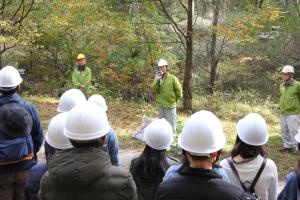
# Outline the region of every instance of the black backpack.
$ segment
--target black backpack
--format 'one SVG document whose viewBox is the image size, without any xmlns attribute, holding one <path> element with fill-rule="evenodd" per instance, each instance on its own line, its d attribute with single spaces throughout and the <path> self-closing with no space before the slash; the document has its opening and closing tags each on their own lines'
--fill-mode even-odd
<svg viewBox="0 0 300 200">
<path fill-rule="evenodd" d="M 263 162 L 256 175 L 254 179 L 249 188 L 246 187 L 244 183 L 241 182 L 239 175 L 234 165 L 232 160 L 229 158 L 226 159 L 231 168 L 238 179 L 241 185 L 245 192 L 245 194 L 246 200 L 260 200 L 260 198 L 255 192 L 255 188 L 254 190 L 255 185 L 257 182 L 262 172 L 266 165 L 266 159 L 264 158 Z"/>
</svg>

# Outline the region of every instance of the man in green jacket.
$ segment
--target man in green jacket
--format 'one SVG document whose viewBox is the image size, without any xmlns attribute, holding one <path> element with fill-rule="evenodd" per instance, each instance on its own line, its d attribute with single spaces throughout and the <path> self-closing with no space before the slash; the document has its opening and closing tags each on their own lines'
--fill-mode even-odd
<svg viewBox="0 0 300 200">
<path fill-rule="evenodd" d="M 279 102 L 281 117 L 281 131 L 283 142 L 283 147 L 280 151 L 297 152 L 297 143 L 295 140 L 296 133 L 297 135 L 300 110 L 300 82 L 294 80 L 293 78 L 294 72 L 294 68 L 289 65 L 283 67 L 282 72 L 282 78 L 284 82 L 280 86 L 279 91 L 280 89 L 280 102 Z"/>
<path fill-rule="evenodd" d="M 158 70 L 156 74 L 156 76 L 151 86 L 151 87 L 154 91 L 156 94 L 156 100 L 159 106 L 159 118 L 165 118 L 171 125 L 173 129 L 173 133 L 177 132 L 176 131 L 176 105 L 178 101 L 182 98 L 182 88 L 177 78 L 173 75 L 167 72 L 168 64 L 166 60 L 162 59 L 160 59 L 158 63 Z"/>
<path fill-rule="evenodd" d="M 77 57 L 77 62 L 78 64 L 72 75 L 72 80 L 74 87 L 79 89 L 83 92 L 87 90 L 91 83 L 91 76 L 92 78 L 91 69 L 87 67 L 86 66 L 86 62 L 85 55 L 83 54 L 79 54 Z"/>
</svg>

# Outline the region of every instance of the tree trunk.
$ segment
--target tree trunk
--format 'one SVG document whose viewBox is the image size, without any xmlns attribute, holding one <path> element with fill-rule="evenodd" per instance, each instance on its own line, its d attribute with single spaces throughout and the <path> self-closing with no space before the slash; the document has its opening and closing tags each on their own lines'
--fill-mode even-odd
<svg viewBox="0 0 300 200">
<path fill-rule="evenodd" d="M 213 6 L 213 19 L 212 23 L 213 27 L 211 39 L 210 57 L 211 63 L 210 80 L 209 91 L 212 95 L 214 89 L 217 72 L 218 59 L 217 58 L 216 53 L 217 37 L 217 33 L 216 29 L 218 25 L 219 13 L 220 5 L 220 1 L 218 0 L 212 0 Z"/>
<path fill-rule="evenodd" d="M 186 48 L 187 46 L 186 53 L 186 60 L 184 76 L 183 91 L 183 108 L 186 110 L 192 110 L 192 99 L 191 84 L 193 61 L 194 56 L 193 55 L 193 25 L 194 5 L 194 0 L 188 0 L 188 14 L 187 29 Z"/>
</svg>

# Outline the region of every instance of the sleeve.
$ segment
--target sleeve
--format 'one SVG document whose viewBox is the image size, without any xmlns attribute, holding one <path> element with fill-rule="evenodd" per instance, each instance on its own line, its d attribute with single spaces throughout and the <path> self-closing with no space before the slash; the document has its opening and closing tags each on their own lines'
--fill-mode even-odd
<svg viewBox="0 0 300 200">
<path fill-rule="evenodd" d="M 92 76 L 91 69 L 90 68 L 86 68 L 85 70 L 85 74 L 83 83 L 82 84 L 86 87 L 90 85 Z"/>
<path fill-rule="evenodd" d="M 268 159 L 269 160 L 267 161 L 272 163 L 272 172 L 273 174 L 270 186 L 269 185 L 268 192 L 269 200 L 276 200 L 277 198 L 278 182 L 278 177 L 277 168 L 274 162 Z"/>
<path fill-rule="evenodd" d="M 182 97 L 182 89 L 181 85 L 176 77 L 175 78 L 174 85 L 174 89 L 176 96 L 176 102 L 178 102 Z"/>
<path fill-rule="evenodd" d="M 120 166 L 119 151 L 119 147 L 117 135 L 115 133 L 113 129 L 111 129 L 111 132 L 108 139 L 108 148 L 111 161 L 112 165 L 116 166 Z"/>
<path fill-rule="evenodd" d="M 128 198 L 126 199 L 131 200 L 138 200 L 137 194 L 137 190 L 136 185 L 131 174 L 129 172 L 128 179 L 127 188 L 123 191 L 125 191 Z"/>
<path fill-rule="evenodd" d="M 42 145 L 43 141 L 43 132 L 42 127 L 38 113 L 36 109 L 33 104 L 29 103 L 26 103 L 27 105 L 30 109 L 31 114 L 33 119 L 33 127 L 31 131 L 31 136 L 33 141 L 34 151 L 35 154 L 39 151 Z"/>
<path fill-rule="evenodd" d="M 159 87 L 159 81 L 155 79 L 155 81 L 154 79 L 151 85 L 151 89 L 155 92 L 157 92 L 157 91 Z"/>
<path fill-rule="evenodd" d="M 298 190 L 297 183 L 297 177 L 296 173 L 292 172 L 287 176 L 285 185 L 284 187 L 278 196 L 277 200 L 284 200 L 297 199 L 297 188 Z"/>
<path fill-rule="evenodd" d="M 78 79 L 77 73 L 76 72 L 76 68 L 73 72 L 72 76 L 72 80 L 74 87 L 79 88 L 81 84 L 80 83 Z"/>
</svg>

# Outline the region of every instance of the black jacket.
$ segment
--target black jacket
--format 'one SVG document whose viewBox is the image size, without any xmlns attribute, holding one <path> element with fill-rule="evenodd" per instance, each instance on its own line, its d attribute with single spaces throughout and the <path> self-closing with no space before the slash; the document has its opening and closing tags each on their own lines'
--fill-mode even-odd
<svg viewBox="0 0 300 200">
<path fill-rule="evenodd" d="M 39 200 L 109 200 L 137 200 L 136 187 L 133 179 L 130 173 L 127 171 L 118 167 L 112 166 L 108 154 L 103 151 L 102 149 L 94 147 L 90 147 L 86 148 L 75 148 L 63 150 L 56 153 L 48 163 L 49 170 L 43 177 L 41 183 L 39 195 Z"/>
<path fill-rule="evenodd" d="M 156 196 L 156 200 L 245 200 L 244 191 L 239 187 L 224 181 L 220 176 L 211 170 L 198 169 L 187 167 L 180 172 L 180 176 L 175 177 L 161 183 L 157 191 Z"/>
<path fill-rule="evenodd" d="M 137 175 L 136 171 L 138 160 L 141 158 L 136 158 L 131 161 L 130 167 L 130 171 L 132 174 L 137 187 L 138 199 L 141 200 L 154 200 L 155 193 L 160 183 L 162 182 L 164 175 L 160 176 L 155 176 L 147 178 L 149 179 L 144 179 L 138 175 Z M 178 163 L 178 161 L 173 158 L 171 158 L 167 157 L 168 164 L 170 168 L 170 166 Z"/>
</svg>

